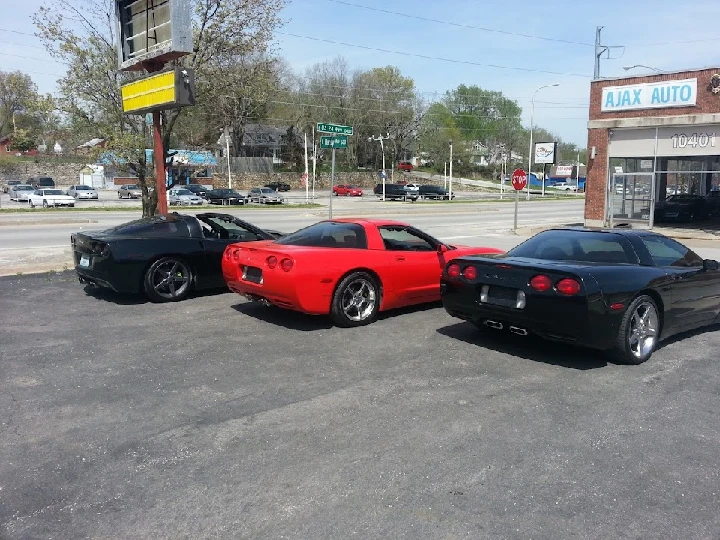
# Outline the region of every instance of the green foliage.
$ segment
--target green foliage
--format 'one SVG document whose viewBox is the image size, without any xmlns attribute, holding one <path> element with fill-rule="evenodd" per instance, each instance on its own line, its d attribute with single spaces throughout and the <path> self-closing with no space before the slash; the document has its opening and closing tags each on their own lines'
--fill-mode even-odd
<svg viewBox="0 0 720 540">
<path fill-rule="evenodd" d="M 17 129 L 12 135 L 12 142 L 9 149 L 20 152 L 25 152 L 35 148 L 36 144 L 34 139 L 28 131 L 24 129 Z"/>
</svg>

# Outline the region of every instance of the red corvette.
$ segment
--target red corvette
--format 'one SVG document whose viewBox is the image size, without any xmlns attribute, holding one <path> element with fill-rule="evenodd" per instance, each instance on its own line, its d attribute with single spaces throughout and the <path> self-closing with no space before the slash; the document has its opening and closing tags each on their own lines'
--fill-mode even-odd
<svg viewBox="0 0 720 540">
<path fill-rule="evenodd" d="M 340 195 L 351 196 L 362 196 L 364 192 L 360 188 L 348 185 L 337 185 L 333 187 L 333 194 L 336 196 Z"/>
<path fill-rule="evenodd" d="M 493 248 L 448 245 L 407 224 L 389 220 L 347 218 L 320 222 L 275 241 L 262 241 L 249 244 L 236 243 L 228 246 L 224 252 L 222 266 L 224 278 L 230 289 L 250 299 L 309 314 L 329 315 L 338 326 L 349 327 L 371 323 L 380 311 L 440 300 L 440 277 L 447 260 L 470 254 L 502 253 Z"/>
</svg>

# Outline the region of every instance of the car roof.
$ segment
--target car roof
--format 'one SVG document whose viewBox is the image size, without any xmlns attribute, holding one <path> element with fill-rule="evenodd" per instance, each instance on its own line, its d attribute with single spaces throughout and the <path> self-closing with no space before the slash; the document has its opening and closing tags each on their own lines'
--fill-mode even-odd
<svg viewBox="0 0 720 540">
<path fill-rule="evenodd" d="M 382 219 L 366 218 L 338 218 L 336 219 L 324 220 L 330 222 L 352 223 L 364 225 L 373 225 L 377 227 L 384 226 L 399 226 L 406 227 L 411 226 L 406 223 L 393 220 Z"/>
<path fill-rule="evenodd" d="M 635 229 L 623 227 L 611 228 L 601 228 L 577 226 L 577 227 L 570 226 L 566 227 L 557 227 L 549 229 L 543 232 L 552 231 L 570 231 L 582 233 L 600 233 L 617 234 L 628 237 L 631 236 L 664 236 L 659 233 L 643 229 Z"/>
</svg>

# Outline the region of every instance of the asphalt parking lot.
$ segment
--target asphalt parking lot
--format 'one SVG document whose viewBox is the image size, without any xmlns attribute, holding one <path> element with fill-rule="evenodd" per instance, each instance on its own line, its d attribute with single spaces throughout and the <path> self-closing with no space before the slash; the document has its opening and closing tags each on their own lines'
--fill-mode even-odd
<svg viewBox="0 0 720 540">
<path fill-rule="evenodd" d="M 720 335 L 714 328 L 667 343 L 645 364 L 633 367 L 608 363 L 601 354 L 524 338 L 487 334 L 449 316 L 437 305 L 389 313 L 367 328 L 333 328 L 327 320 L 263 307 L 221 291 L 169 306 L 81 287 L 71 272 L 0 278 L 2 360 L 0 368 L 0 538 L 306 538 L 672 538 L 715 539 L 720 529 L 720 486 L 717 353 Z"/>
</svg>

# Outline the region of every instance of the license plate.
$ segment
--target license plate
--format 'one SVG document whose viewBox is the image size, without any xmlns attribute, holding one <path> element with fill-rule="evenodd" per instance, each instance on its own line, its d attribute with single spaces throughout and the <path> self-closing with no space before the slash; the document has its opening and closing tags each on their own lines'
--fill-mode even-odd
<svg viewBox="0 0 720 540">
<path fill-rule="evenodd" d="M 520 309 L 524 309 L 525 297 L 523 292 L 517 289 L 500 286 L 491 286 L 485 285 L 481 287 L 480 303 L 495 305 L 509 308 Z"/>
<path fill-rule="evenodd" d="M 262 269 L 256 267 L 248 266 L 244 269 L 243 275 L 243 279 L 249 281 L 260 284 L 262 281 Z"/>
<path fill-rule="evenodd" d="M 90 259 L 88 256 L 84 255 L 82 255 L 79 262 L 79 266 L 84 267 L 89 267 L 90 265 Z"/>
</svg>

